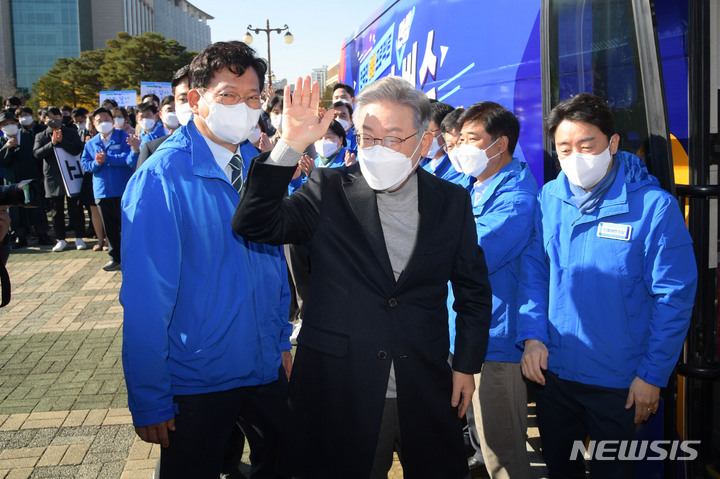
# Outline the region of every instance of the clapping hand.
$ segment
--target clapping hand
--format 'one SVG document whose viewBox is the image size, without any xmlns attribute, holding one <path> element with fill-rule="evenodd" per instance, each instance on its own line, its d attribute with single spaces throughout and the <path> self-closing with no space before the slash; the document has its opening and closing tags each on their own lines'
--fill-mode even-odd
<svg viewBox="0 0 720 479">
<path fill-rule="evenodd" d="M 106 155 L 104 151 L 105 150 L 100 150 L 100 152 L 96 153 L 95 158 L 96 161 L 98 165 L 102 165 L 105 163 L 106 159 Z"/>
<path fill-rule="evenodd" d="M 303 152 L 311 144 L 323 136 L 334 116 L 333 114 L 325 114 L 321 121 L 319 117 L 319 86 L 317 82 L 313 83 L 311 88 L 311 79 L 307 75 L 303 81 L 299 76 L 296 82 L 295 92 L 291 95 L 290 85 L 286 86 L 284 92 L 283 124 L 282 139 L 288 146 L 297 152 Z"/>
<path fill-rule="evenodd" d="M 53 131 L 51 141 L 53 145 L 57 145 L 61 143 L 63 139 L 61 128 Z"/>
<path fill-rule="evenodd" d="M 346 166 L 350 166 L 357 162 L 356 155 L 357 154 L 352 153 L 348 150 L 346 150 L 344 160 Z"/>
<path fill-rule="evenodd" d="M 130 135 L 126 140 L 127 144 L 131 146 L 131 147 L 135 153 L 139 153 L 140 149 L 139 149 L 141 141 L 139 136 L 135 135 Z"/>
<path fill-rule="evenodd" d="M 310 174 L 316 167 L 314 160 L 307 155 L 303 155 L 300 160 L 299 165 L 302 171 L 308 178 Z"/>
</svg>

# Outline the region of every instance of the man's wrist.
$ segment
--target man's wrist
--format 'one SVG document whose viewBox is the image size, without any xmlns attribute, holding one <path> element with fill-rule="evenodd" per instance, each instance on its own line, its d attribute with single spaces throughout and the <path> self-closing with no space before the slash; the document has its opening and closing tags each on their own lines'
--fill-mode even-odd
<svg viewBox="0 0 720 479">
<path fill-rule="evenodd" d="M 281 139 L 271 151 L 269 158 L 270 162 L 278 166 L 296 166 L 302 157 L 302 151 L 298 152 L 292 146 Z"/>
</svg>

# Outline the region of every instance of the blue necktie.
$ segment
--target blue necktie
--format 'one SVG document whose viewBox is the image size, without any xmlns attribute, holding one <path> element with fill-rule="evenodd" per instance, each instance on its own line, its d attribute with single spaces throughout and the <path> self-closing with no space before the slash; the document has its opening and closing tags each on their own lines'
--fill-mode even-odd
<svg viewBox="0 0 720 479">
<path fill-rule="evenodd" d="M 231 169 L 231 183 L 235 189 L 239 192 L 242 188 L 244 178 L 243 177 L 243 161 L 242 157 L 239 153 L 234 155 L 229 162 Z"/>
</svg>

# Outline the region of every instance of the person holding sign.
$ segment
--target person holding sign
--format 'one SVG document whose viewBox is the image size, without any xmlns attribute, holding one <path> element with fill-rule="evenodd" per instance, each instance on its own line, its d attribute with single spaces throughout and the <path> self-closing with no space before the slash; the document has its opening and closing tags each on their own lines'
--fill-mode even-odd
<svg viewBox="0 0 720 479">
<path fill-rule="evenodd" d="M 46 198 L 50 199 L 53 209 L 52 217 L 57 243 L 52 250 L 56 252 L 63 251 L 68 245 L 66 239 L 65 214 L 65 204 L 66 200 L 70 223 L 74 229 L 76 238 L 75 243 L 76 249 L 83 250 L 88 248 L 82 238 L 85 233 L 85 220 L 83 208 L 80 200 L 79 187 L 82 183 L 83 171 L 79 167 L 79 157 L 83 149 L 83 143 L 76 128 L 63 125 L 62 112 L 57 108 L 53 107 L 48 109 L 46 116 L 46 124 L 48 128 L 35 136 L 33 155 L 43 163 L 44 182 Z M 78 184 L 78 191 L 69 192 L 66 185 L 76 180 Z M 61 152 L 56 153 L 57 148 L 64 151 L 65 155 Z"/>
</svg>

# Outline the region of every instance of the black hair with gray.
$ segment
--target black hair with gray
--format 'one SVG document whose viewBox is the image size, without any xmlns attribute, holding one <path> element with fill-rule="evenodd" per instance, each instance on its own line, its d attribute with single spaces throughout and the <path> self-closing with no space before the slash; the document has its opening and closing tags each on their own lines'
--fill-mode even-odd
<svg viewBox="0 0 720 479">
<path fill-rule="evenodd" d="M 419 133 L 423 133 L 428 129 L 431 113 L 431 106 L 427 95 L 422 91 L 415 88 L 407 81 L 398 77 L 384 77 L 364 88 L 356 98 L 356 105 L 353 117 L 353 123 L 357 126 L 362 125 L 362 111 L 366 105 L 386 102 L 410 106 L 413 111 L 413 128 Z"/>
<path fill-rule="evenodd" d="M 460 118 L 464 112 L 464 108 L 460 107 L 454 110 L 446 115 L 439 126 L 443 134 L 449 133 L 452 134 L 460 133 L 455 131 L 458 130 L 461 125 L 459 123 Z"/>
<path fill-rule="evenodd" d="M 468 123 L 479 123 L 488 134 L 495 140 L 502 136 L 508 137 L 508 151 L 512 156 L 519 138 L 520 127 L 519 122 L 516 116 L 502 106 L 496 103 L 488 101 L 484 101 L 475 104 L 465 110 L 458 122 L 461 128 Z"/>
<path fill-rule="evenodd" d="M 256 72 L 259 82 L 259 91 L 263 91 L 265 75 L 267 71 L 267 65 L 265 60 L 255 56 L 255 51 L 243 42 L 237 41 L 230 41 L 226 42 L 217 42 L 208 46 L 199 53 L 192 61 L 189 68 L 189 88 L 203 88 L 207 86 L 216 72 L 225 69 L 238 76 L 243 75 L 250 67 Z"/>
</svg>

